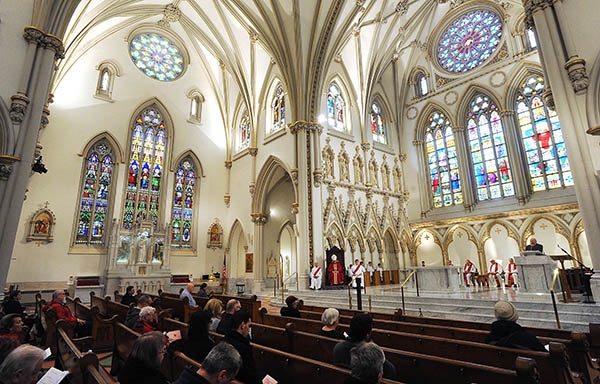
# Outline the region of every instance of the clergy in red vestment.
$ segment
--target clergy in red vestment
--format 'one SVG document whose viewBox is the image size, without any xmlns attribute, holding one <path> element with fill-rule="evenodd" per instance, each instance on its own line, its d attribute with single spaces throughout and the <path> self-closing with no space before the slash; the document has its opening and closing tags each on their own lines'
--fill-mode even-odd
<svg viewBox="0 0 600 384">
<path fill-rule="evenodd" d="M 329 285 L 339 285 L 344 283 L 344 276 L 343 267 L 341 263 L 337 260 L 337 256 L 331 255 L 331 261 L 327 269 L 327 274 Z"/>
</svg>

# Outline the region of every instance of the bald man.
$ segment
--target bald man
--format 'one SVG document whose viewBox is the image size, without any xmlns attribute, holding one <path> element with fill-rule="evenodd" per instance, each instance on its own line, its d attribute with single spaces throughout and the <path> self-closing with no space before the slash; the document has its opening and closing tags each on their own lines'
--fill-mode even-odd
<svg viewBox="0 0 600 384">
<path fill-rule="evenodd" d="M 529 251 L 537 251 L 541 253 L 543 253 L 543 245 L 538 243 L 537 242 L 536 238 L 532 237 L 530 240 L 530 244 L 526 246 L 526 250 Z"/>
<path fill-rule="evenodd" d="M 182 299 L 187 298 L 188 300 L 189 305 L 193 308 L 194 308 L 198 306 L 195 300 L 192 295 L 194 289 L 194 285 L 193 283 L 189 283 L 185 286 L 187 287 L 182 291 L 180 295 L 180 299 Z"/>
</svg>

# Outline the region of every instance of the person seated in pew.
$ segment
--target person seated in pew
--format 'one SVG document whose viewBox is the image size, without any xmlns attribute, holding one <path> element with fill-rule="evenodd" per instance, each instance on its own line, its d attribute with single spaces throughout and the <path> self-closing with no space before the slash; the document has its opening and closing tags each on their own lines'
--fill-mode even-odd
<svg viewBox="0 0 600 384">
<path fill-rule="evenodd" d="M 380 278 L 380 282 L 383 283 L 384 281 L 383 273 L 383 269 L 381 263 L 378 263 L 377 266 L 376 271 L 380 272 L 379 273 Z"/>
<path fill-rule="evenodd" d="M 222 317 L 218 325 L 216 332 L 220 334 L 226 335 L 232 328 L 232 319 L 233 315 L 241 309 L 241 303 L 236 299 L 230 299 L 226 305 L 225 312 Z"/>
<path fill-rule="evenodd" d="M 123 367 L 119 372 L 118 379 L 120 384 L 136 384 L 140 383 L 149 384 L 169 384 L 168 380 L 162 373 L 160 369 L 163 360 L 167 350 L 168 338 L 161 333 L 157 331 L 143 334 L 135 340 L 130 354 Z"/>
<path fill-rule="evenodd" d="M 287 307 L 282 307 L 280 310 L 280 315 L 290 317 L 301 318 L 301 314 L 298 309 L 299 304 L 300 302 L 298 298 L 294 296 L 290 295 L 285 300 Z"/>
<path fill-rule="evenodd" d="M 383 367 L 385 360 L 385 355 L 381 347 L 372 342 L 367 342 L 351 349 L 351 377 L 346 380 L 343 384 L 376 384 L 380 383 L 383 375 Z"/>
<path fill-rule="evenodd" d="M 363 313 L 357 313 L 350 322 L 349 336 L 347 339 L 336 344 L 333 350 L 333 364 L 339 366 L 351 369 L 351 352 L 352 348 L 356 347 L 363 343 L 370 341 L 370 336 L 372 331 L 373 323 L 371 316 Z M 393 364 L 386 360 L 385 359 L 383 370 L 383 377 L 387 379 L 396 380 L 397 376 L 396 368 Z"/>
<path fill-rule="evenodd" d="M 209 294 L 207 290 L 208 284 L 206 283 L 202 283 L 197 294 L 200 297 L 209 297 Z"/>
<path fill-rule="evenodd" d="M 194 284 L 192 283 L 188 283 L 185 289 L 183 289 L 180 295 L 180 299 L 182 300 L 186 297 L 188 299 L 188 303 L 190 307 L 194 308 L 198 306 L 195 300 L 192 295 L 194 288 Z"/>
<path fill-rule="evenodd" d="M 52 296 L 52 301 L 46 304 L 43 308 L 43 312 L 46 312 L 51 309 L 55 311 L 58 320 L 63 320 L 69 323 L 75 324 L 75 332 L 78 338 L 91 335 L 92 323 L 80 318 L 76 318 L 72 313 L 70 309 L 66 304 L 66 292 L 60 289 L 55 291 Z"/>
<path fill-rule="evenodd" d="M 152 303 L 152 299 L 147 295 L 142 295 L 138 298 L 136 307 L 132 307 L 128 310 L 124 324 L 131 329 L 135 328 L 136 323 L 139 318 L 139 316 L 141 309 L 150 306 Z"/>
<path fill-rule="evenodd" d="M 327 337 L 335 339 L 339 339 L 343 340 L 347 337 L 341 331 L 337 330 L 339 323 L 339 319 L 340 315 L 338 310 L 334 308 L 328 308 L 324 310 L 322 315 L 321 320 L 324 325 L 319 331 L 318 335 Z"/>
<path fill-rule="evenodd" d="M 196 370 L 188 365 L 182 372 L 179 377 L 173 384 L 227 384 L 234 380 L 242 365 L 242 360 L 240 354 L 232 345 L 222 342 L 214 347 L 202 362 L 202 366 Z"/>
<path fill-rule="evenodd" d="M 11 351 L 0 366 L 0 382 L 4 384 L 29 384 L 37 382 L 38 377 L 44 360 L 44 351 L 37 347 L 25 344 Z"/>
<path fill-rule="evenodd" d="M 156 309 L 153 307 L 148 306 L 140 309 L 139 317 L 133 329 L 135 331 L 139 333 L 143 334 L 156 331 L 159 331 L 159 327 L 157 318 Z"/>
<path fill-rule="evenodd" d="M 10 352 L 11 352 L 19 346 L 19 343 L 15 340 L 11 338 L 4 338 L 0 337 L 0 365 L 3 362 Z"/>
<path fill-rule="evenodd" d="M 121 304 L 128 306 L 132 304 L 137 304 L 137 300 L 135 297 L 135 289 L 133 286 L 129 286 L 126 288 L 126 292 L 125 294 L 122 298 L 121 300 Z"/>
<path fill-rule="evenodd" d="M 505 301 L 498 301 L 495 305 L 494 310 L 495 316 L 497 320 L 492 323 L 492 330 L 486 337 L 485 342 L 488 344 L 504 347 L 529 350 L 547 352 L 544 346 L 533 334 L 526 330 L 516 323 L 518 319 L 518 313 L 516 308 L 512 303 Z"/>
<path fill-rule="evenodd" d="M 242 358 L 242 366 L 236 378 L 238 380 L 248 384 L 256 384 L 261 383 L 260 376 L 257 371 L 252 352 L 252 348 L 250 341 L 251 323 L 252 323 L 250 314 L 246 310 L 241 309 L 232 316 L 232 329 L 225 337 L 222 341 L 232 345 L 240 354 Z"/>
<path fill-rule="evenodd" d="M 209 335 L 209 330 L 211 319 L 211 313 L 205 310 L 194 312 L 190 319 L 188 331 L 188 337 L 183 346 L 183 351 L 185 355 L 199 362 L 205 359 L 211 349 L 215 346 L 215 342 Z"/>
<path fill-rule="evenodd" d="M 211 315 L 211 319 L 209 331 L 213 332 L 217 332 L 217 329 L 222 317 L 223 310 L 223 306 L 221 300 L 215 298 L 211 298 L 205 305 L 204 310 L 209 312 Z"/>
<path fill-rule="evenodd" d="M 9 338 L 14 339 L 20 346 L 20 335 L 22 335 L 24 326 L 21 315 L 13 313 L 4 316 L 0 321 L 0 338 Z"/>
</svg>

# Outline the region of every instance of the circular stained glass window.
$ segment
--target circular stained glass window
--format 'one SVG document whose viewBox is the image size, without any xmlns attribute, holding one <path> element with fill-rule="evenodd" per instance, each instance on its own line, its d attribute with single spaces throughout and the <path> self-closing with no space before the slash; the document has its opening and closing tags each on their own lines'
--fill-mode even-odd
<svg viewBox="0 0 600 384">
<path fill-rule="evenodd" d="M 476 10 L 463 15 L 452 22 L 442 35 L 438 45 L 438 50 L 437 55 L 439 64 L 447 71 L 457 73 L 464 73 L 479 66 L 489 58 L 496 49 L 501 40 L 502 32 L 502 20 L 499 15 L 490 10 Z"/>
<path fill-rule="evenodd" d="M 136 35 L 131 41 L 129 48 L 131 58 L 134 64 L 144 73 L 151 78 L 166 82 L 175 80 L 182 74 L 184 67 L 184 60 L 179 48 L 171 41 L 163 36 L 150 32 Z"/>
</svg>

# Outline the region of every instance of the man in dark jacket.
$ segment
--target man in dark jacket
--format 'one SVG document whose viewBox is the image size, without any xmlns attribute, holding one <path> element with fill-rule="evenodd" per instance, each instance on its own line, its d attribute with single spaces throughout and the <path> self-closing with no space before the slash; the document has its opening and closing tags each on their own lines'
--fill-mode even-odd
<svg viewBox="0 0 600 384">
<path fill-rule="evenodd" d="M 241 354 L 243 365 L 235 379 L 239 380 L 247 384 L 257 384 L 261 382 L 258 375 L 252 353 L 252 348 L 249 337 L 251 326 L 251 319 L 250 315 L 246 310 L 242 309 L 234 314 L 232 317 L 232 329 L 225 337 L 223 341 L 232 345 Z"/>
<path fill-rule="evenodd" d="M 132 329 L 134 328 L 139 317 L 140 312 L 142 308 L 150 306 L 153 300 L 147 295 L 142 295 L 138 298 L 137 305 L 138 306 L 132 307 L 128 310 L 124 324 L 128 327 Z"/>
<path fill-rule="evenodd" d="M 373 325 L 373 320 L 368 314 L 360 313 L 354 316 L 350 324 L 349 337 L 345 340 L 336 344 L 333 350 L 333 364 L 346 368 L 351 368 L 351 352 L 352 348 L 356 347 L 366 342 L 370 341 L 370 337 Z M 383 378 L 394 380 L 397 379 L 396 367 L 391 363 L 385 359 L 383 367 Z"/>
<path fill-rule="evenodd" d="M 234 299 L 230 299 L 226 304 L 225 313 L 222 318 L 216 330 L 217 333 L 225 335 L 232 329 L 232 315 L 241 309 L 241 304 L 238 300 Z"/>
<path fill-rule="evenodd" d="M 301 314 L 298 309 L 299 304 L 300 302 L 297 297 L 293 296 L 288 296 L 285 301 L 287 306 L 280 309 L 280 315 L 283 316 L 301 318 Z"/>
<path fill-rule="evenodd" d="M 492 324 L 492 330 L 486 337 L 485 342 L 488 344 L 511 348 L 539 351 L 543 352 L 547 352 L 542 343 L 533 334 L 526 330 L 516 323 L 518 319 L 518 313 L 515 307 L 512 303 L 504 301 L 500 301 L 495 304 L 494 310 L 496 319 Z"/>
<path fill-rule="evenodd" d="M 135 297 L 135 288 L 132 286 L 128 286 L 125 294 L 122 298 L 121 300 L 121 304 L 129 306 L 133 303 L 133 304 L 137 304 L 137 301 Z"/>
<path fill-rule="evenodd" d="M 234 347 L 227 343 L 223 342 L 215 346 L 202 362 L 202 367 L 197 370 L 189 366 L 182 372 L 177 380 L 172 384 L 223 384 L 230 383 L 238 373 L 242 365 L 242 360 L 240 355 Z"/>
</svg>

